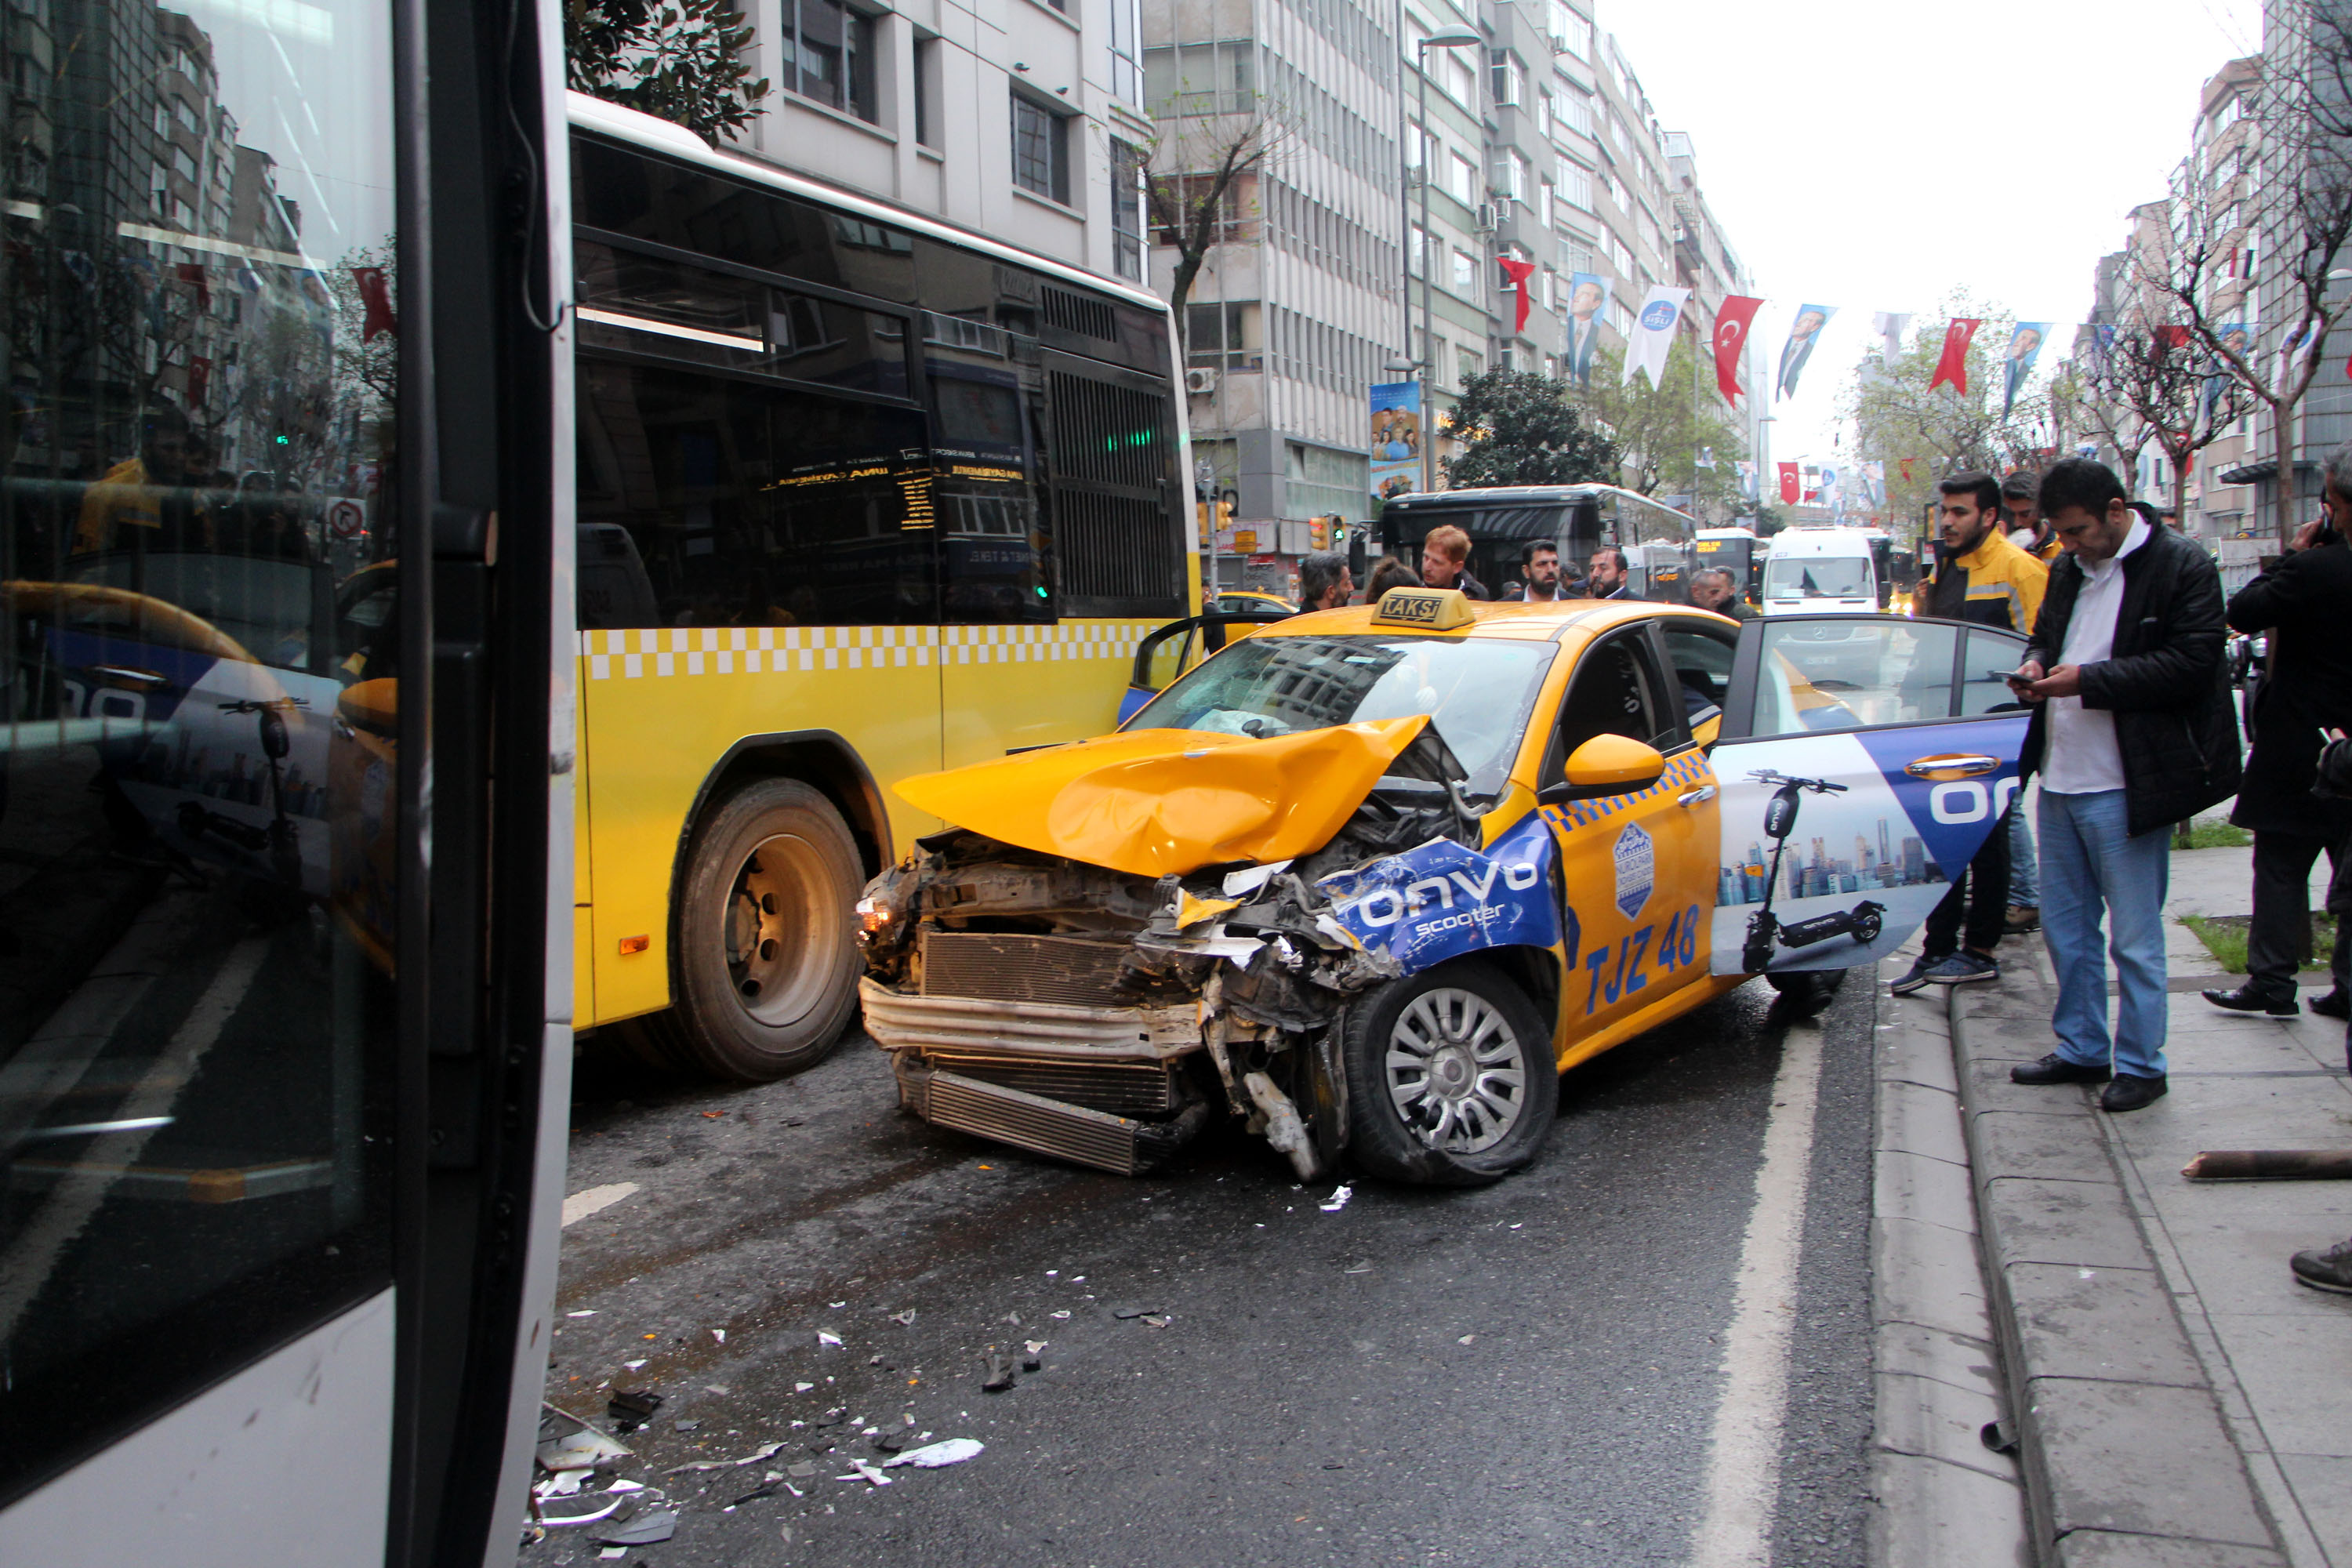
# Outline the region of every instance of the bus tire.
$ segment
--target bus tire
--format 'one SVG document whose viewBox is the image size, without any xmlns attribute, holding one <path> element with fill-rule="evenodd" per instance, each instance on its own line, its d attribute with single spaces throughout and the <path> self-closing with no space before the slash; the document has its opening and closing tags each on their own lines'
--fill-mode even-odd
<svg viewBox="0 0 2352 1568">
<path fill-rule="evenodd" d="M 854 908 L 863 879 L 856 845 L 842 816 L 822 793 L 796 780 L 770 778 L 749 783 L 709 807 L 694 829 L 674 925 L 675 1027 L 664 1042 L 692 1070 L 739 1083 L 770 1082 L 821 1061 L 835 1046 L 856 1010 L 860 958 L 853 937 Z"/>
</svg>

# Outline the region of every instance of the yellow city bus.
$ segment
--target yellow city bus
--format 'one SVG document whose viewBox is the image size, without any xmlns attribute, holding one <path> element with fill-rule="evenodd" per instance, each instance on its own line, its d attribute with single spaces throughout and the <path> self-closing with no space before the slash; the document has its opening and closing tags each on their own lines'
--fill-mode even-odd
<svg viewBox="0 0 2352 1568">
<path fill-rule="evenodd" d="M 579 1028 L 620 1025 L 636 1048 L 692 1070 L 747 1082 L 773 1079 L 821 1058 L 856 1006 L 853 906 L 863 881 L 940 824 L 887 793 L 894 780 L 1111 729 L 1139 639 L 1199 606 L 1172 319 L 1156 297 L 707 145 L 677 127 L 574 94 L 572 109 L 580 642 L 575 1004 Z"/>
</svg>

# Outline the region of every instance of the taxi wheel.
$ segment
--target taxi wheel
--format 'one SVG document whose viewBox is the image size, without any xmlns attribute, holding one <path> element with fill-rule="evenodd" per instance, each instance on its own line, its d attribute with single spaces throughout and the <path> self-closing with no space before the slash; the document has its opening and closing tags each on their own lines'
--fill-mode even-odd
<svg viewBox="0 0 2352 1568">
<path fill-rule="evenodd" d="M 1807 1018 L 1818 1015 L 1829 1005 L 1845 979 L 1846 971 L 1842 969 L 1794 971 L 1766 974 L 1766 981 L 1777 994 L 1775 1010 L 1784 1017 Z"/>
<path fill-rule="evenodd" d="M 812 1066 L 829 1053 L 855 1012 L 860 963 L 853 934 L 853 907 L 863 879 L 855 842 L 837 811 L 819 791 L 794 780 L 764 779 L 743 787 L 707 810 L 696 829 L 677 904 L 674 952 L 677 1007 L 671 1050 L 695 1070 L 741 1083 L 767 1082 Z"/>
<path fill-rule="evenodd" d="M 1425 1185 L 1468 1186 L 1490 1183 L 1528 1163 L 1540 1148 L 1556 1115 L 1559 1078 L 1549 1030 L 1522 990 L 1496 966 L 1464 959 L 1386 985 L 1350 1012 L 1343 1044 L 1352 1160 L 1366 1173 L 1378 1178 Z"/>
</svg>

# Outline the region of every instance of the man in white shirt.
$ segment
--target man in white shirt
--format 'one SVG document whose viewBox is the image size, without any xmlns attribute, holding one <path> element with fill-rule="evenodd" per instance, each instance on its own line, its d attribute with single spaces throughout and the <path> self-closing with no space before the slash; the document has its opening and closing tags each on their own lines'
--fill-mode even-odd
<svg viewBox="0 0 2352 1568">
<path fill-rule="evenodd" d="M 2240 754 L 2222 656 L 2226 632 L 2218 572 L 2201 548 L 2172 530 L 2153 530 L 2132 510 L 2114 473 L 2089 458 L 2057 463 L 2042 479 L 2040 502 L 2065 552 L 2051 575 L 2028 654 L 2011 684 L 2038 709 L 2024 745 L 2028 765 L 2041 756 L 2039 825 L 2042 930 L 2060 986 L 2053 1024 L 2058 1049 L 2011 1072 L 2019 1084 L 2105 1083 L 2099 1103 L 2110 1112 L 2137 1110 L 2167 1093 L 2164 921 L 2171 826 L 2236 793 Z M 2108 922 L 2122 1006 L 2111 1037 L 2101 925 Z"/>
</svg>

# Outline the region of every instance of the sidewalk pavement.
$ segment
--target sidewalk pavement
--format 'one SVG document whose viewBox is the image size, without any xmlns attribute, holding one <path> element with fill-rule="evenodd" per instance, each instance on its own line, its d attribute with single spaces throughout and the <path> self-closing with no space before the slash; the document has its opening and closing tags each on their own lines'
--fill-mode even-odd
<svg viewBox="0 0 2352 1568">
<path fill-rule="evenodd" d="M 2171 980 L 2170 1095 L 2142 1111 L 2111 1117 L 2095 1110 L 2095 1089 L 2014 1086 L 2008 1068 L 2053 1048 L 2048 1025 L 2055 984 L 2038 938 L 2006 942 L 2000 983 L 1935 989 L 1891 1005 L 1898 1035 L 1927 1040 L 1948 1028 L 1975 1222 L 2011 1431 L 2018 1442 L 2033 1554 L 2048 1563 L 2352 1568 L 2352 1300 L 2314 1291 L 2292 1280 L 2288 1255 L 2352 1236 L 2352 1187 L 2341 1183 L 2189 1183 L 2179 1173 L 2193 1153 L 2217 1148 L 2352 1147 L 2352 1081 L 2346 1079 L 2343 1024 L 2307 1014 L 2292 1021 L 2224 1014 L 2201 1001 L 2200 986 L 2230 984 L 2179 913 L 2242 914 L 2250 908 L 2251 860 L 2244 848 L 2175 852 L 2168 946 Z"/>
</svg>

